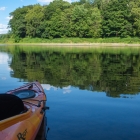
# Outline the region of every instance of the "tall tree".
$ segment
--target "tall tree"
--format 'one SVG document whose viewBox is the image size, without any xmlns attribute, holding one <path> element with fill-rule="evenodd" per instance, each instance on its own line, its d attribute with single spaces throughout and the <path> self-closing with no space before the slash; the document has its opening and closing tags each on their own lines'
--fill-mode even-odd
<svg viewBox="0 0 140 140">
<path fill-rule="evenodd" d="M 66 17 L 68 11 L 69 14 L 69 10 L 67 9 L 70 9 L 71 4 L 65 1 L 61 0 L 55 0 L 52 2 L 47 6 L 45 6 L 45 22 L 46 26 L 45 31 L 43 34 L 43 37 L 52 38 L 58 38 L 66 36 L 68 27 L 69 25 L 69 23 Z"/>
<path fill-rule="evenodd" d="M 134 31 L 133 29 L 133 35 L 136 36 L 140 36 L 140 0 L 131 0 L 130 3 L 130 5 L 129 5 L 131 8 L 132 18 Z"/>
<path fill-rule="evenodd" d="M 32 9 L 29 9 L 25 17 L 26 23 L 27 21 L 26 30 L 26 34 L 31 37 L 36 37 L 38 32 L 37 32 L 39 25 L 40 27 L 41 22 L 45 21 L 44 20 L 44 7 L 40 6 L 42 5 L 36 4 L 38 5 L 34 5 Z"/>
<path fill-rule="evenodd" d="M 12 19 L 10 19 L 9 24 L 10 29 L 11 27 L 12 33 L 16 36 L 14 37 L 18 37 L 22 38 L 26 36 L 26 22 L 25 17 L 27 13 L 28 9 L 32 9 L 33 6 L 31 5 L 27 6 L 23 6 L 22 8 L 18 8 L 14 11 L 10 13 L 10 17 L 11 15 Z"/>
<path fill-rule="evenodd" d="M 46 20 L 50 20 L 51 19 L 53 15 L 57 13 L 58 14 L 65 10 L 66 9 L 67 9 L 72 5 L 70 3 L 62 0 L 54 0 L 54 1 L 49 4 L 50 5 L 45 6 L 45 12 L 44 10 L 45 14 L 45 18 Z"/>
<path fill-rule="evenodd" d="M 72 36 L 77 37 L 85 37 L 87 33 L 88 29 L 88 27 L 86 23 L 87 16 L 88 10 L 84 8 L 84 5 L 77 5 L 73 8 L 71 18 L 72 16 L 72 26 L 71 28 Z"/>
<path fill-rule="evenodd" d="M 129 5 L 129 0 L 113 0 L 109 1 L 107 5 L 102 9 L 103 23 L 102 22 L 103 36 L 106 37 L 124 37 L 131 36 L 132 34 L 132 25 L 130 21 L 129 21 L 131 17 L 131 9 Z"/>
<path fill-rule="evenodd" d="M 89 14 L 87 15 L 89 15 L 87 19 L 87 23 L 89 27 L 89 29 L 87 37 L 92 37 L 97 38 L 101 36 L 102 31 L 101 27 L 102 28 L 101 22 L 102 24 L 102 18 L 100 10 L 96 7 L 95 8 L 91 8 L 89 11 Z"/>
<path fill-rule="evenodd" d="M 101 33 L 101 22 L 102 20 L 100 12 L 98 8 L 88 8 L 88 9 L 83 6 L 85 5 L 78 5 L 73 8 L 71 18 L 72 16 L 72 24 L 71 28 L 72 36 L 77 37 L 100 37 Z"/>
</svg>

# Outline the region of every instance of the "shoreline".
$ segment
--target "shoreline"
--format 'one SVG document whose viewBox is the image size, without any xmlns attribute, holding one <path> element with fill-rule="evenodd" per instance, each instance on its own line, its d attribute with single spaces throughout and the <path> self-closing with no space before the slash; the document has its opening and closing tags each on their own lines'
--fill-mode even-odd
<svg viewBox="0 0 140 140">
<path fill-rule="evenodd" d="M 64 46 L 62 47 L 67 46 L 74 46 L 81 47 L 79 46 L 83 47 L 86 46 L 95 47 L 100 47 L 100 46 L 104 47 L 102 46 L 107 47 L 112 47 L 110 46 L 115 47 L 128 47 L 126 46 L 131 47 L 140 47 L 140 44 L 137 44 L 133 43 L 135 44 L 121 43 L 0 43 L 0 46 L 4 46 L 7 45 L 5 46 L 10 45 L 25 45 L 25 46 L 29 45 L 33 46 L 31 45 L 40 46 Z"/>
</svg>

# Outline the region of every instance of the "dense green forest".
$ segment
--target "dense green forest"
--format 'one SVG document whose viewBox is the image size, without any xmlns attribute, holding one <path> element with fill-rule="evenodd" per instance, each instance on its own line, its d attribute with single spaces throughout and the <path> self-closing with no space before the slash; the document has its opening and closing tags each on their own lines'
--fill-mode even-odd
<svg viewBox="0 0 140 140">
<path fill-rule="evenodd" d="M 24 6 L 22 8 L 18 8 L 9 14 L 13 18 L 9 22 L 9 26 L 11 30 L 7 36 L 15 38 L 15 42 L 18 42 L 22 38 L 28 37 L 31 38 L 49 38 L 47 39 L 60 38 L 74 37 L 85 38 L 98 38 L 119 37 L 123 38 L 130 37 L 140 37 L 140 0 L 81 0 L 77 2 L 70 3 L 62 0 L 55 0 L 48 5 L 42 5 L 44 6 L 38 4 L 34 5 Z"/>
</svg>

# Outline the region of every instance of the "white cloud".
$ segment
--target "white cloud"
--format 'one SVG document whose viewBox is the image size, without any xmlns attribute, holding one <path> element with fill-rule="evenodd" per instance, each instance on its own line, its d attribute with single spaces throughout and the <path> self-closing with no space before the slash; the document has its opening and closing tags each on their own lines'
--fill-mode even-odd
<svg viewBox="0 0 140 140">
<path fill-rule="evenodd" d="M 4 24 L 0 24 L 0 34 L 5 34 L 10 30 L 6 27 L 8 26 Z"/>
<path fill-rule="evenodd" d="M 68 87 L 63 87 L 64 90 L 70 89 L 72 87 L 70 86 L 66 86 Z"/>
<path fill-rule="evenodd" d="M 7 27 L 7 25 L 1 24 L 0 25 L 0 29 L 8 28 Z"/>
<path fill-rule="evenodd" d="M 10 29 L 0 29 L 0 34 L 7 34 L 9 30 Z"/>
<path fill-rule="evenodd" d="M 41 84 L 44 89 L 49 90 L 50 90 L 52 86 L 48 84 Z"/>
<path fill-rule="evenodd" d="M 70 93 L 72 91 L 70 90 L 71 86 L 66 86 L 68 87 L 63 87 L 63 94 Z"/>
<path fill-rule="evenodd" d="M 54 90 L 57 90 L 57 88 L 53 86 L 52 86 L 49 84 L 41 84 L 43 88 L 43 89 L 47 90 L 51 90 L 52 87 Z"/>
<path fill-rule="evenodd" d="M 41 84 L 43 88 L 43 89 L 47 90 L 51 90 L 51 87 L 54 91 L 58 90 L 58 88 L 50 85 L 51 84 Z M 70 93 L 71 93 L 71 86 L 69 86 L 61 88 L 63 89 L 63 94 Z"/>
<path fill-rule="evenodd" d="M 8 21 L 14 17 L 11 16 L 9 16 L 5 18 L 8 20 Z"/>
<path fill-rule="evenodd" d="M 64 89 L 63 94 L 70 93 L 71 93 L 71 90 L 65 90 Z"/>
<path fill-rule="evenodd" d="M 6 8 L 7 7 L 0 7 L 0 11 L 4 11 Z"/>
</svg>

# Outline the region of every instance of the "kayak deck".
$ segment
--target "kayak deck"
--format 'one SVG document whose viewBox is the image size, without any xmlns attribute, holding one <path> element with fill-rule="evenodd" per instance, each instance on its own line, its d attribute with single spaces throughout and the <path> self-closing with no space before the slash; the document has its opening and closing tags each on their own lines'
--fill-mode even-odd
<svg viewBox="0 0 140 140">
<path fill-rule="evenodd" d="M 24 109 L 21 113 L 5 119 L 1 120 L 0 121 L 0 138 L 3 140 L 18 140 L 23 139 L 30 140 L 34 140 L 40 127 L 41 123 L 43 119 L 45 110 L 46 96 L 43 89 L 39 83 L 37 82 L 32 82 L 16 89 L 7 92 L 7 94 L 8 94 L 19 97 L 21 97 L 21 99 L 24 105 Z M 35 95 L 33 97 L 33 95 L 29 97 L 29 93 L 28 92 L 26 93 L 25 91 L 34 92 Z"/>
</svg>

